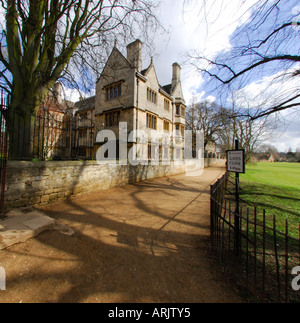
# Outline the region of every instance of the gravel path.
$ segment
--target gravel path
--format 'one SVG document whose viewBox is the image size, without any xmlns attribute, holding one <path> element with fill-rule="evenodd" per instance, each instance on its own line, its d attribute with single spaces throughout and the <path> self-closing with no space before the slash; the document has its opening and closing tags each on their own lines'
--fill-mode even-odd
<svg viewBox="0 0 300 323">
<path fill-rule="evenodd" d="M 166 303 L 243 302 L 230 284 L 222 279 L 219 268 L 210 253 L 209 234 L 209 191 L 210 185 L 224 172 L 223 168 L 214 167 L 205 170 L 201 177 L 174 176 L 116 188 L 107 191 L 74 198 L 41 208 L 47 215 L 72 228 L 76 232 L 71 236 L 65 235 L 58 231 L 49 231 L 25 242 L 0 251 L 0 266 L 5 268 L 7 276 L 7 291 L 0 291 L 0 302 L 92 302 L 115 303 Z"/>
</svg>

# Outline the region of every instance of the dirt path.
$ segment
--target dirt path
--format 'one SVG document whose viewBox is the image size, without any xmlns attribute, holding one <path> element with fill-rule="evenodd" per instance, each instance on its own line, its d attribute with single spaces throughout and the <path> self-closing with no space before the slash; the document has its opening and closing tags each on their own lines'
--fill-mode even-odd
<svg viewBox="0 0 300 323">
<path fill-rule="evenodd" d="M 149 181 L 134 185 L 129 185 L 47 206 L 41 209 L 48 215 L 73 228 L 76 233 L 72 236 L 67 236 L 57 231 L 45 232 L 35 238 L 9 248 L 0 252 L 0 266 L 5 268 L 7 276 L 7 291 L 0 291 L 0 302 L 103 302 L 107 303 L 166 302 L 198 303 L 203 302 L 242 302 L 230 284 L 222 280 L 215 262 L 209 257 L 209 186 L 224 170 L 216 167 L 205 170 L 204 175 L 196 178 L 183 175 Z"/>
</svg>

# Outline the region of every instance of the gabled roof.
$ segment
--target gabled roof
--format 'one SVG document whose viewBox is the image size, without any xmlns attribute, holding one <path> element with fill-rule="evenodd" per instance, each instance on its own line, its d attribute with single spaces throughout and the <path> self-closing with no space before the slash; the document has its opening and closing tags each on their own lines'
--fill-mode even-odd
<svg viewBox="0 0 300 323">
<path fill-rule="evenodd" d="M 169 85 L 162 86 L 159 84 L 157 75 L 155 67 L 153 63 L 153 59 L 151 59 L 151 62 L 149 66 L 145 69 L 140 72 L 145 78 L 153 67 L 155 73 L 157 82 L 163 94 L 169 97 L 169 95 L 171 100 L 172 93 L 171 95 L 172 89 L 172 84 L 167 84 Z"/>
<path fill-rule="evenodd" d="M 141 71 L 141 74 L 144 76 L 146 76 L 149 72 L 153 64 L 151 63 L 147 68 Z"/>
<path fill-rule="evenodd" d="M 147 71 L 148 71 L 149 67 L 145 69 L 140 72 L 143 76 L 145 76 Z"/>
<path fill-rule="evenodd" d="M 161 86 L 161 87 L 167 94 L 171 95 L 172 85 L 173 84 L 167 84 L 169 85 Z"/>
<path fill-rule="evenodd" d="M 153 67 L 155 71 L 155 68 L 153 63 L 153 59 L 151 56 L 151 60 L 149 66 L 145 69 L 140 72 L 143 76 L 146 76 L 150 70 L 152 66 Z M 156 71 L 155 72 L 156 74 Z"/>
<path fill-rule="evenodd" d="M 60 104 L 54 97 L 48 96 L 45 100 L 40 106 L 39 109 L 39 113 L 40 113 L 44 110 L 48 111 L 49 112 L 54 112 L 64 114 L 70 108 L 74 106 L 74 103 L 70 101 L 62 100 L 62 102 Z"/>
<path fill-rule="evenodd" d="M 74 107 L 78 109 L 76 113 L 78 113 L 84 111 L 89 110 L 95 107 L 95 96 L 89 98 L 76 102 Z"/>
<path fill-rule="evenodd" d="M 116 46 L 115 46 L 112 51 L 109 57 L 108 58 L 106 63 L 103 69 L 101 74 L 96 83 L 98 83 L 106 68 L 114 53 L 116 52 L 120 57 L 122 59 L 127 63 L 130 68 L 134 68 L 133 66 L 128 60 L 120 51 Z"/>
<path fill-rule="evenodd" d="M 161 87 L 159 83 L 155 67 L 153 63 L 153 59 L 151 57 L 151 61 L 150 64 L 147 69 L 145 69 L 142 71 L 141 72 L 142 75 L 146 77 L 147 77 L 147 76 L 151 70 L 152 69 L 153 69 L 156 79 L 157 83 L 159 86 L 160 87 Z"/>
</svg>

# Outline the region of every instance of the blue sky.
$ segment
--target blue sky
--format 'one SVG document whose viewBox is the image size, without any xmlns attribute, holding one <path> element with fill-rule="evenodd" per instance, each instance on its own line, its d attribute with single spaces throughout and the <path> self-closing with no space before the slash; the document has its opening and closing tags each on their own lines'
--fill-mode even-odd
<svg viewBox="0 0 300 323">
<path fill-rule="evenodd" d="M 220 95 L 219 84 L 209 82 L 205 75 L 196 71 L 190 64 L 186 63 L 187 55 L 196 51 L 212 59 L 223 53 L 224 57 L 230 54 L 234 45 L 246 43 L 254 37 L 262 37 L 269 33 L 274 24 L 280 25 L 285 18 L 292 14 L 298 19 L 300 12 L 300 6 L 299 1 L 291 0 L 282 0 L 281 15 L 268 17 L 263 29 L 247 29 L 247 33 L 240 34 L 241 30 L 248 24 L 251 18 L 251 7 L 259 0 L 230 0 L 214 0 L 206 1 L 205 12 L 203 8 L 204 1 L 194 0 L 163 0 L 157 14 L 160 20 L 169 33 L 156 34 L 150 47 L 144 45 L 143 68 L 148 66 L 152 55 L 159 80 L 162 85 L 171 83 L 172 77 L 172 64 L 177 61 L 182 67 L 182 84 L 185 98 L 188 105 L 194 100 L 210 99 L 218 102 L 230 104 L 224 92 Z M 245 96 L 250 98 L 253 104 L 260 105 L 262 98 L 261 93 L 274 99 L 283 91 L 289 91 L 293 87 L 298 87 L 297 82 L 284 79 L 280 82 L 270 83 L 272 76 L 280 74 L 280 70 L 269 65 L 267 69 L 248 76 L 240 89 L 235 94 L 239 99 L 241 92 Z M 298 113 L 294 111 L 285 112 L 280 127 L 274 134 L 273 139 L 269 142 L 274 144 L 281 150 L 286 151 L 291 147 L 295 150 L 300 144 L 300 118 L 298 109 Z M 278 49 L 288 47 L 289 52 L 299 54 L 300 30 L 295 28 L 295 36 L 298 42 L 286 39 L 283 33 L 276 43 Z M 66 87 L 67 98 L 74 101 L 78 100 L 79 94 Z M 237 67 L 242 66 L 242 61 L 237 58 L 235 62 Z M 92 85 L 90 93 L 86 93 L 87 97 L 95 93 Z M 125 48 L 119 47 L 121 51 L 126 54 Z M 282 66 L 283 71 L 291 66 Z M 0 9 L 0 22 L 4 21 L 1 16 Z M 270 5 L 275 0 L 269 0 Z"/>
<path fill-rule="evenodd" d="M 185 62 L 187 53 L 198 53 L 212 59 L 219 55 L 231 57 L 233 47 L 237 45 L 246 45 L 254 39 L 263 39 L 273 31 L 275 26 L 280 26 L 292 14 L 296 21 L 300 13 L 300 5 L 298 1 L 285 0 L 280 7 L 280 15 L 272 15 L 262 24 L 263 28 L 252 28 L 251 13 L 249 9 L 258 0 L 248 1 L 234 0 L 230 1 L 218 0 L 208 2 L 205 16 L 203 12 L 202 1 L 185 1 L 186 5 L 183 9 L 182 1 L 163 0 L 161 11 L 161 16 L 166 26 L 169 24 L 171 32 L 168 39 L 156 39 L 155 44 L 157 54 L 154 60 L 158 76 L 162 83 L 168 83 L 171 77 L 171 64 L 177 60 L 182 66 L 182 84 L 187 104 L 191 104 L 193 98 L 197 101 L 207 98 L 223 104 L 231 105 L 230 98 L 226 96 L 226 91 L 220 92 L 220 83 L 213 82 L 202 73 L 198 73 L 195 69 Z M 243 78 L 243 83 L 233 89 L 237 101 L 243 106 L 242 97 L 250 104 L 254 106 L 265 106 L 266 102 L 275 103 L 283 95 L 293 94 L 295 89 L 299 89 L 299 79 L 291 79 L 282 76 L 284 71 L 288 70 L 292 71 L 296 67 L 289 64 L 276 64 L 267 64 L 264 69 L 257 70 Z M 278 126 L 268 143 L 276 145 L 280 151 L 287 151 L 290 147 L 294 150 L 300 146 L 300 111 L 298 107 L 297 110 L 290 110 L 282 113 L 282 117 L 278 118 Z M 287 52 L 299 55 L 299 50 L 300 38 L 300 29 L 296 26 L 290 38 L 285 32 L 280 33 L 273 43 L 273 47 L 260 46 L 261 53 L 267 50 L 270 54 Z M 248 59 L 236 57 L 233 65 L 238 69 L 248 63 Z M 261 15 L 255 21 L 260 24 Z M 275 1 L 268 1 L 271 5 Z"/>
</svg>

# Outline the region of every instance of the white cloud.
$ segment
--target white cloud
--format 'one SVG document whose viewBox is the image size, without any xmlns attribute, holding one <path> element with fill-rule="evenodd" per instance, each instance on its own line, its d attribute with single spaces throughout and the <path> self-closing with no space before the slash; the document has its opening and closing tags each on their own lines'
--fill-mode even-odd
<svg viewBox="0 0 300 323">
<path fill-rule="evenodd" d="M 300 112 L 298 107 L 298 110 L 287 110 L 283 112 L 283 119 L 278 121 L 276 130 L 273 134 L 273 138 L 269 141 L 275 146 L 276 146 L 279 151 L 287 152 L 291 147 L 294 152 L 298 148 L 300 148 Z"/>
<path fill-rule="evenodd" d="M 252 7 L 258 0 L 212 0 L 208 1 L 190 0 L 162 0 L 158 18 L 170 32 L 168 36 L 155 35 L 153 47 L 157 50 L 148 52 L 148 61 L 144 60 L 144 68 L 150 61 L 150 56 L 154 54 L 154 61 L 159 81 L 163 85 L 170 84 L 172 80 L 172 64 L 177 61 L 182 67 L 182 84 L 184 96 L 188 105 L 195 99 L 196 101 L 206 99 L 215 100 L 215 98 L 207 96 L 203 89 L 204 80 L 201 74 L 196 72 L 184 63 L 187 53 L 194 50 L 208 57 L 213 58 L 221 51 L 231 49 L 230 38 L 237 28 L 249 21 Z M 244 94 L 250 98 L 253 105 L 261 105 L 266 97 L 272 97 L 275 102 L 283 93 L 287 93 L 298 86 L 299 79 L 279 81 L 280 77 L 275 81 L 271 82 L 274 76 L 270 76 L 252 83 L 243 89 Z M 300 136 L 299 129 L 300 119 L 299 115 L 294 115 L 286 127 L 279 130 L 273 137 L 281 139 L 272 141 L 284 149 L 300 147 Z M 90 96 L 91 94 L 82 93 L 65 87 L 65 98 L 74 102 L 79 100 L 81 96 Z M 0 4 L 0 29 L 5 22 L 4 10 Z"/>
<path fill-rule="evenodd" d="M 181 0 L 163 0 L 160 9 L 159 17 L 163 24 L 167 29 L 170 25 L 170 33 L 168 37 L 156 37 L 154 45 L 156 49 L 156 54 L 154 60 L 159 80 L 163 85 L 170 83 L 172 78 L 172 63 L 177 62 L 181 64 L 182 68 L 182 83 L 184 94 L 187 104 L 191 104 L 192 99 L 199 96 L 199 90 L 203 82 L 201 74 L 191 70 L 191 68 L 184 63 L 187 53 L 195 50 L 200 53 L 212 58 L 220 51 L 231 48 L 230 41 L 230 37 L 236 29 L 250 18 L 250 13 L 249 8 L 258 0 L 250 0 L 246 2 L 241 0 L 236 0 L 226 1 L 222 0 L 206 1 L 187 0 L 184 2 Z M 202 7 L 205 2 L 207 7 Z"/>
<path fill-rule="evenodd" d="M 289 132 L 288 130 L 284 131 L 279 131 L 274 133 L 273 135 L 273 139 L 271 140 L 266 141 L 263 143 L 270 144 L 276 147 L 279 152 L 287 152 L 290 148 L 295 152 L 297 148 L 300 148 L 300 130 L 296 133 Z"/>
<path fill-rule="evenodd" d="M 285 71 L 281 71 L 273 75 L 266 76 L 261 79 L 254 81 L 248 85 L 241 89 L 235 92 L 235 102 L 242 106 L 247 106 L 250 108 L 262 107 L 264 109 L 269 107 L 276 106 L 279 102 L 283 102 L 287 99 L 292 98 L 297 92 L 299 95 L 299 77 L 293 77 L 293 72 L 300 69 L 300 64 L 298 64 L 293 67 Z"/>
<path fill-rule="evenodd" d="M 199 97 L 199 89 L 203 83 L 203 79 L 201 75 L 191 71 L 191 68 L 182 63 L 185 61 L 185 54 L 192 50 L 196 50 L 210 56 L 214 56 L 221 50 L 230 49 L 230 37 L 237 27 L 246 22 L 250 14 L 248 10 L 257 0 L 233 0 L 229 1 L 221 0 L 204 1 L 192 0 L 162 0 L 158 15 L 161 22 L 171 32 L 166 36 L 156 35 L 154 42 L 155 53 L 153 52 L 148 53 L 148 57 L 149 61 L 144 61 L 144 68 L 150 61 L 150 55 L 154 55 L 154 61 L 159 80 L 162 85 L 170 84 L 172 79 L 172 64 L 176 62 L 180 63 L 182 67 L 182 84 L 186 101 L 189 105 L 194 97 Z M 78 98 L 79 95 L 70 90 L 65 89 L 68 93 L 68 98 Z M 3 11 L 0 5 L 0 15 Z M 202 6 L 205 2 L 206 6 Z"/>
<path fill-rule="evenodd" d="M 85 93 L 76 89 L 71 89 L 63 85 L 63 98 L 66 100 L 74 102 L 74 103 L 79 101 L 82 98 L 88 98 L 96 94 L 92 93 Z"/>
<path fill-rule="evenodd" d="M 300 68 L 300 63 L 286 71 L 282 71 L 270 76 L 263 77 L 262 79 L 255 81 L 235 93 L 235 103 L 241 107 L 257 108 L 265 109 L 269 107 L 276 106 L 279 102 L 283 102 L 299 93 L 299 77 L 290 77 L 294 70 Z M 288 151 L 289 147 L 295 151 L 300 145 L 300 113 L 299 108 L 291 108 L 281 111 L 279 115 L 274 118 L 275 131 L 272 132 L 272 138 L 265 142 L 276 146 L 279 151 Z"/>
<path fill-rule="evenodd" d="M 78 90 L 68 88 L 64 86 L 63 87 L 63 95 L 64 99 L 69 101 L 76 102 L 80 100 L 80 94 Z"/>
<path fill-rule="evenodd" d="M 0 1 L 0 28 L 3 30 L 5 27 L 5 10 L 2 5 Z"/>
</svg>

